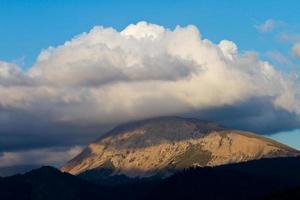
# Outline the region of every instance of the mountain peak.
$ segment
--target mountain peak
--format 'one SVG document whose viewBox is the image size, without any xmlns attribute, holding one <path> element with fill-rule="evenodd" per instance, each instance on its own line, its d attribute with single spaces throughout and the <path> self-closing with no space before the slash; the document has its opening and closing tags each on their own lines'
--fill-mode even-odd
<svg viewBox="0 0 300 200">
<path fill-rule="evenodd" d="M 93 143 L 89 144 L 81 153 L 62 167 L 62 170 L 74 174 L 78 174 L 93 169 L 110 169 L 112 174 L 123 174 L 129 176 L 151 176 L 160 173 L 168 174 L 180 169 L 196 166 L 213 166 L 259 159 L 269 157 L 277 157 L 294 156 L 299 155 L 299 152 L 289 147 L 267 138 L 248 132 L 225 128 L 219 125 L 214 123 L 192 118 L 172 117 L 160 117 L 134 122 L 121 125 L 112 130 Z"/>
<path fill-rule="evenodd" d="M 169 141 L 177 141 L 184 140 L 192 138 L 200 137 L 207 133 L 215 131 L 219 131 L 226 130 L 226 128 L 222 127 L 218 124 L 214 123 L 193 118 L 186 118 L 174 116 L 167 116 L 165 117 L 160 117 L 147 119 L 128 123 L 120 125 L 110 131 L 98 140 L 100 142 L 107 138 L 114 137 L 119 137 L 122 135 L 132 135 L 127 138 L 127 142 L 132 139 L 133 141 L 137 136 L 140 141 L 136 141 L 143 146 L 147 144 L 143 139 L 153 142 L 150 145 L 156 144 L 166 140 Z"/>
</svg>

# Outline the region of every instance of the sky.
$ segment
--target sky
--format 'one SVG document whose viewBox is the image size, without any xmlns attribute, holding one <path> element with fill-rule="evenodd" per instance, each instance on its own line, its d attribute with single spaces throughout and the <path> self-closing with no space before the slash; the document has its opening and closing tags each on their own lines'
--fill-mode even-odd
<svg viewBox="0 0 300 200">
<path fill-rule="evenodd" d="M 85 1 L 73 0 L 58 1 L 56 0 L 1 0 L 0 5 L 0 22 L 2 26 L 0 30 L 0 35 L 2 39 L 0 49 L 0 58 L 3 60 L 19 62 L 26 68 L 29 68 L 34 62 L 40 51 L 50 46 L 56 46 L 63 43 L 78 34 L 89 31 L 94 25 L 102 25 L 108 27 L 113 27 L 120 31 L 129 24 L 143 20 L 149 22 L 159 24 L 169 28 L 173 28 L 177 25 L 183 25 L 193 24 L 200 28 L 203 35 L 213 41 L 217 42 L 225 38 L 236 42 L 241 50 L 254 50 L 265 54 L 269 51 L 279 51 L 280 53 L 287 54 L 291 45 L 290 42 L 281 42 L 276 36 L 283 34 L 297 35 L 300 31 L 298 10 L 300 6 L 296 0 L 283 1 L 279 0 L 273 1 L 240 1 L 236 0 L 230 1 L 172 1 L 168 0 L 162 1 L 155 0 L 149 1 L 95 1 L 89 0 Z M 268 20 L 276 21 L 273 30 L 269 31 L 265 34 L 260 34 L 254 27 Z"/>
<path fill-rule="evenodd" d="M 67 0 L 63 1 L 49 0 L 0 0 L 0 166 L 7 166 L 36 163 L 59 165 L 78 153 L 82 147 L 117 124 L 133 120 L 164 115 L 178 115 L 198 117 L 202 119 L 215 121 L 227 126 L 259 133 L 300 149 L 300 87 L 298 78 L 300 63 L 300 4 L 297 0 L 281 1 L 213 1 L 157 1 L 117 1 Z"/>
</svg>

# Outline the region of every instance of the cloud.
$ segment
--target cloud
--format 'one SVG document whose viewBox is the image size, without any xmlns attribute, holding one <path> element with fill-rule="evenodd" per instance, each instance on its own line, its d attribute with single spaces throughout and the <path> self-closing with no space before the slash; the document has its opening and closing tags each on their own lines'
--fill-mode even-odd
<svg viewBox="0 0 300 200">
<path fill-rule="evenodd" d="M 300 43 L 296 43 L 292 48 L 292 51 L 294 55 L 298 58 L 300 58 Z"/>
<path fill-rule="evenodd" d="M 78 146 L 73 147 L 68 149 L 64 148 L 57 149 L 53 148 L 47 148 L 31 150 L 26 151 L 10 152 L 3 152 L 1 156 L 0 157 L 0 167 L 5 167 L 15 165 L 33 165 L 37 164 L 37 165 L 41 164 L 48 165 L 53 165 L 53 163 L 57 164 L 58 166 L 69 160 L 82 151 L 82 147 Z"/>
<path fill-rule="evenodd" d="M 281 53 L 277 51 L 268 51 L 266 54 L 267 57 L 271 59 L 280 64 L 284 64 L 286 65 L 290 63 L 289 59 L 284 55 Z"/>
<path fill-rule="evenodd" d="M 217 122 L 227 127 L 235 127 L 233 128 L 244 130 L 256 132 L 256 133 L 270 135 L 277 132 L 282 131 L 290 130 L 299 128 L 300 119 L 297 115 L 286 110 L 280 109 L 274 109 L 273 105 L 270 103 L 268 98 L 252 98 L 247 101 L 241 102 L 233 105 L 229 105 L 221 107 L 209 108 L 199 111 L 191 112 L 186 115 L 192 117 L 197 117 L 201 119 Z"/>
<path fill-rule="evenodd" d="M 120 32 L 112 28 L 96 26 L 87 33 L 83 33 L 56 47 L 50 47 L 42 51 L 34 64 L 28 71 L 24 72 L 16 65 L 4 62 L 0 62 L 0 151 L 7 152 L 35 149 L 45 147 L 50 148 L 66 146 L 82 145 L 100 136 L 110 127 L 123 122 L 144 118 L 166 115 L 178 115 L 189 113 L 196 113 L 204 118 L 216 110 L 220 111 L 227 108 L 245 113 L 244 119 L 256 118 L 262 120 L 269 125 L 273 122 L 277 127 L 280 122 L 287 122 L 275 130 L 285 129 L 287 124 L 300 127 L 298 120 L 300 112 L 299 91 L 299 84 L 288 75 L 276 70 L 270 63 L 259 59 L 258 55 L 254 52 L 239 52 L 236 44 L 231 41 L 223 40 L 216 44 L 202 37 L 200 31 L 193 25 L 182 27 L 178 26 L 173 30 L 158 25 L 140 22 L 129 26 Z M 227 122 L 221 118 L 214 118 L 225 124 L 232 119 L 229 125 L 250 128 L 244 125 L 252 120 L 246 120 L 242 123 L 229 112 L 223 113 L 228 118 Z M 270 131 L 263 123 L 259 123 L 254 126 L 259 132 Z M 264 118 L 265 113 L 260 112 L 268 104 L 268 117 Z M 255 104 L 251 103 L 254 99 L 265 99 Z M 273 117 L 278 113 L 282 118 Z M 248 105 L 247 109 L 239 105 Z"/>
<path fill-rule="evenodd" d="M 276 28 L 279 23 L 279 22 L 276 21 L 272 19 L 270 19 L 266 20 L 264 23 L 257 25 L 255 25 L 255 28 L 259 31 L 263 33 L 271 32 Z"/>
<path fill-rule="evenodd" d="M 25 85 L 30 84 L 30 80 L 26 75 L 22 73 L 21 69 L 16 65 L 14 64 L 1 61 L 0 62 L 0 86 L 8 86 Z"/>
<path fill-rule="evenodd" d="M 300 41 L 300 34 L 294 33 L 282 33 L 277 36 L 280 41 L 285 42 L 295 43 Z"/>
</svg>

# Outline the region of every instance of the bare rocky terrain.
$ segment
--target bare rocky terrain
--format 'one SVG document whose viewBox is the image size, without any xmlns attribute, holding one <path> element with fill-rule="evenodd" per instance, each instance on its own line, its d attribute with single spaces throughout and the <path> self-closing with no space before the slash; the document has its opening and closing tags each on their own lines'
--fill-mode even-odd
<svg viewBox="0 0 300 200">
<path fill-rule="evenodd" d="M 111 169 L 111 175 L 125 175 L 131 177 L 148 177 L 160 174 L 166 176 L 172 174 L 176 171 L 195 166 L 216 166 L 225 164 L 242 162 L 264 158 L 281 157 L 291 157 L 300 155 L 299 151 L 262 136 L 249 132 L 225 128 L 217 124 L 196 119 L 176 117 L 160 117 L 126 124 L 117 127 L 86 147 L 81 153 L 62 167 L 61 170 L 72 174 L 77 175 L 86 171 L 96 169 Z"/>
</svg>

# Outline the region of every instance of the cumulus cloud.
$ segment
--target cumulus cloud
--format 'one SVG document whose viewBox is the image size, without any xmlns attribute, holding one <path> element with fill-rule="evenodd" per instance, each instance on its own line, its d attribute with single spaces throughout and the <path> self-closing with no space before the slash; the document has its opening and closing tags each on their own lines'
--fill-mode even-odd
<svg viewBox="0 0 300 200">
<path fill-rule="evenodd" d="M 83 33 L 57 47 L 50 47 L 42 51 L 38 57 L 36 63 L 25 73 L 13 64 L 0 62 L 0 121 L 2 132 L 7 134 L 11 140 L 9 144 L 20 150 L 26 138 L 18 137 L 18 143 L 14 139 L 13 135 L 26 135 L 29 131 L 32 135 L 32 143 L 27 141 L 27 146 L 37 146 L 35 138 L 40 138 L 37 143 L 45 140 L 48 146 L 61 146 L 64 140 L 70 145 L 82 144 L 79 140 L 92 134 L 96 137 L 103 133 L 95 131 L 122 122 L 149 117 L 187 113 L 205 113 L 209 116 L 208 110 L 214 110 L 237 105 L 257 99 L 264 99 L 263 103 L 255 105 L 252 109 L 257 110 L 257 115 L 261 116 L 259 106 L 269 105 L 269 112 L 291 113 L 292 117 L 296 119 L 300 113 L 299 86 L 296 81 L 276 69 L 269 63 L 260 59 L 256 52 L 239 52 L 236 44 L 231 41 L 223 40 L 216 44 L 202 37 L 200 32 L 195 26 L 177 27 L 173 30 L 157 25 L 144 22 L 130 25 L 119 33 L 116 29 L 97 26 L 87 33 Z"/>
<path fill-rule="evenodd" d="M 0 62 L 0 86 L 13 86 L 29 84 L 30 83 L 30 79 L 24 74 L 23 74 L 21 70 L 18 66 L 14 64 L 1 61 Z"/>
</svg>

